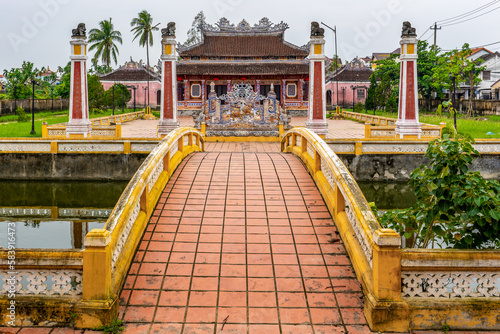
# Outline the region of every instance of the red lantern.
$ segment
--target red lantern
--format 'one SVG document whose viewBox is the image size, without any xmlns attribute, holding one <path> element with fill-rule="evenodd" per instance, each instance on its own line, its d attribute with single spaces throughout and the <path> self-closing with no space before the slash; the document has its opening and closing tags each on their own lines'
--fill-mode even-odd
<svg viewBox="0 0 500 334">
<path fill-rule="evenodd" d="M 308 77 L 304 79 L 306 80 L 304 81 L 309 81 L 309 77 Z"/>
<path fill-rule="evenodd" d="M 220 79 L 218 78 L 213 78 L 214 81 L 218 81 Z"/>
<path fill-rule="evenodd" d="M 246 77 L 241 77 L 241 80 L 246 80 Z"/>
</svg>

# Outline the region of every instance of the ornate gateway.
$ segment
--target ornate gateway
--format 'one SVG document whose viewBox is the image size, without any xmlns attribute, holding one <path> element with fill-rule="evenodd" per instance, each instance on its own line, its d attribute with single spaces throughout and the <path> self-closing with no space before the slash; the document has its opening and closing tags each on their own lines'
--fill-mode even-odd
<svg viewBox="0 0 500 334">
<path fill-rule="evenodd" d="M 289 128 L 289 120 L 285 111 L 282 110 L 276 98 L 273 85 L 271 90 L 266 97 L 254 92 L 253 87 L 249 84 L 235 84 L 230 92 L 217 98 L 214 88 L 215 84 L 212 81 L 210 94 L 195 122 L 195 127 L 200 129 L 203 121 L 206 125 L 206 131 L 205 133 L 207 137 L 218 136 L 230 136 L 241 137 L 254 136 L 279 137 L 279 124 L 283 124 L 285 130 Z"/>
</svg>

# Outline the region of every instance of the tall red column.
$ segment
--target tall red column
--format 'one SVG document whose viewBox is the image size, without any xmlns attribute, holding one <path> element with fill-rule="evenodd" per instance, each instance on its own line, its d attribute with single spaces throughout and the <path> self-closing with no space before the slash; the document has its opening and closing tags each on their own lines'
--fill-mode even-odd
<svg viewBox="0 0 500 334">
<path fill-rule="evenodd" d="M 163 137 L 179 126 L 177 119 L 177 84 L 176 63 L 175 48 L 176 44 L 175 37 L 175 22 L 170 22 L 167 26 L 167 28 L 162 29 L 162 53 L 161 57 L 162 69 L 161 109 L 160 121 L 158 127 L 158 136 Z"/>
<path fill-rule="evenodd" d="M 324 47 L 325 43 L 324 36 L 324 29 L 320 28 L 318 22 L 311 22 L 311 39 L 309 43 L 310 48 L 309 63 L 310 61 L 309 78 L 310 85 L 309 92 L 308 117 L 306 126 L 320 136 L 326 138 L 328 131 L 328 124 L 326 120 L 325 81 L 325 62 Z"/>
<path fill-rule="evenodd" d="M 66 134 L 68 138 L 90 137 L 91 131 L 91 123 L 89 117 L 86 60 L 88 59 L 87 54 L 86 30 L 84 23 L 80 23 L 77 28 L 72 30 L 71 53 L 70 57 L 71 61 L 70 97 L 69 110 L 69 121 L 66 127 Z"/>
<path fill-rule="evenodd" d="M 400 82 L 399 99 L 398 120 L 396 123 L 396 138 L 421 138 L 421 123 L 419 123 L 418 91 L 417 72 L 417 61 L 418 57 L 417 50 L 417 44 L 418 42 L 416 32 L 409 22 L 404 22 L 403 27 L 401 45 Z"/>
</svg>

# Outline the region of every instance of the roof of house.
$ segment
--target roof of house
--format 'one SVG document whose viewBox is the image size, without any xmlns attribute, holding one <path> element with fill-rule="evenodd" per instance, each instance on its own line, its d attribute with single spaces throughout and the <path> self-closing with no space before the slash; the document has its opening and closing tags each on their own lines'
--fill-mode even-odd
<svg viewBox="0 0 500 334">
<path fill-rule="evenodd" d="M 486 52 L 491 54 L 492 52 L 487 49 L 483 47 L 479 47 L 481 48 L 475 48 L 471 50 L 471 54 L 468 56 L 471 56 L 483 50 L 486 51 Z"/>
<path fill-rule="evenodd" d="M 372 59 L 373 61 L 385 59 L 389 58 L 391 54 L 400 54 L 402 49 L 398 48 L 393 51 L 389 53 L 373 53 L 372 55 Z"/>
<path fill-rule="evenodd" d="M 301 75 L 305 75 L 309 74 L 309 66 L 307 62 L 303 61 L 297 61 L 293 62 L 289 61 L 263 62 L 225 62 L 181 61 L 177 66 L 177 74 L 180 75 L 287 75 L 292 74 Z"/>
<path fill-rule="evenodd" d="M 100 76 L 100 81 L 118 81 L 122 82 L 127 81 L 131 82 L 138 81 L 147 81 L 149 76 L 149 81 L 155 81 L 160 80 L 159 75 L 152 70 L 147 70 L 146 66 L 142 65 L 142 62 L 134 62 L 131 58 L 131 61 L 125 63 L 125 65 L 121 66 L 117 69 L 109 73 Z"/>
<path fill-rule="evenodd" d="M 491 85 L 491 89 L 500 89 L 500 80 L 497 81 Z"/>
<path fill-rule="evenodd" d="M 333 73 L 327 77 L 327 81 L 332 81 L 355 82 L 370 82 L 370 77 L 373 72 L 371 68 L 363 66 L 357 67 L 346 66 L 338 71 L 338 74 Z"/>
<path fill-rule="evenodd" d="M 493 52 L 486 54 L 483 55 L 478 58 L 485 60 L 483 61 L 486 61 L 492 58 L 496 57 L 500 57 L 500 53 L 498 51 L 493 53 Z"/>
<path fill-rule="evenodd" d="M 309 53 L 308 47 L 299 47 L 284 40 L 284 32 L 289 26 L 285 23 L 273 24 L 266 18 L 261 19 L 261 21 L 253 27 L 244 20 L 236 26 L 232 24 L 227 20 L 223 18 L 216 23 L 216 27 L 206 24 L 200 26 L 202 34 L 202 42 L 191 46 L 179 46 L 178 52 L 181 57 L 281 57 L 307 57 Z"/>
</svg>

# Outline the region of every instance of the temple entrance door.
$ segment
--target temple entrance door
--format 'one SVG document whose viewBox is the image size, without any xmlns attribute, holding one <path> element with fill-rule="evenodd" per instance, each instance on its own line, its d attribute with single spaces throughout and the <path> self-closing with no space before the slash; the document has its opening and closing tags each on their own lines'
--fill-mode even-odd
<svg viewBox="0 0 500 334">
<path fill-rule="evenodd" d="M 158 90 L 157 93 L 157 106 L 158 108 L 161 104 L 161 90 Z"/>
<path fill-rule="evenodd" d="M 330 107 L 332 106 L 332 91 L 330 90 L 329 89 L 326 93 L 326 105 Z"/>
</svg>

